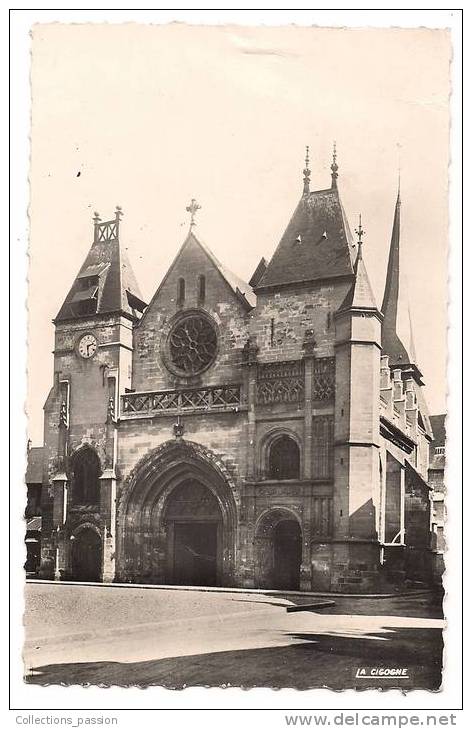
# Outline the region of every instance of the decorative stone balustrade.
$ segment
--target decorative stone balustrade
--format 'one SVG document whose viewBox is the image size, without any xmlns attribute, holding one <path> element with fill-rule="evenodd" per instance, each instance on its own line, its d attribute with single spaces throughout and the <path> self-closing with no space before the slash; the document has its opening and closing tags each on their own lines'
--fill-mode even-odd
<svg viewBox="0 0 472 729">
<path fill-rule="evenodd" d="M 121 397 L 121 418 L 146 417 L 185 412 L 228 411 L 236 411 L 241 405 L 241 386 L 236 384 L 218 386 L 149 392 L 143 392 L 127 393 Z"/>
</svg>

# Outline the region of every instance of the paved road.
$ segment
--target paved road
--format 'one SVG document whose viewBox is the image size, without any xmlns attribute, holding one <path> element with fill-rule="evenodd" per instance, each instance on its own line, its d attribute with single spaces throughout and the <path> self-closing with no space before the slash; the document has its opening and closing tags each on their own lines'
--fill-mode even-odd
<svg viewBox="0 0 472 729">
<path fill-rule="evenodd" d="M 157 685 L 169 687 L 229 685 L 310 688 L 325 686 L 339 688 L 373 686 L 369 679 L 354 678 L 358 668 L 380 666 L 408 668 L 410 679 L 377 679 L 377 686 L 438 689 L 441 681 L 442 643 L 442 622 L 439 606 L 426 598 L 398 598 L 373 600 L 336 597 L 336 607 L 320 612 L 286 612 L 289 600 L 276 597 L 241 593 L 204 592 L 55 584 L 28 584 L 26 590 L 24 662 L 27 682 L 44 684 Z"/>
</svg>

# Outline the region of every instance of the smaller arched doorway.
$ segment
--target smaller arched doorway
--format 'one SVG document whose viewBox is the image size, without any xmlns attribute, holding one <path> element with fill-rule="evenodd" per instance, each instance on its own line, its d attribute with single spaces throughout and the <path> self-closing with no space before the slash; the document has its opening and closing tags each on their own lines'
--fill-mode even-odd
<svg viewBox="0 0 472 729">
<path fill-rule="evenodd" d="M 294 519 L 289 520 L 285 519 L 277 524 L 274 530 L 274 581 L 275 589 L 280 589 L 299 590 L 300 586 L 300 570 L 302 546 L 300 528 L 298 522 Z"/>
<path fill-rule="evenodd" d="M 86 526 L 71 537 L 71 561 L 72 579 L 76 581 L 89 582 L 97 582 L 101 581 L 102 545 L 100 536 L 95 529 Z"/>
<path fill-rule="evenodd" d="M 263 516 L 259 522 L 256 530 L 255 545 L 256 569 L 256 586 L 263 589 L 300 590 L 300 569 L 302 557 L 302 537 L 299 522 L 292 513 L 284 509 L 274 509 Z"/>
</svg>

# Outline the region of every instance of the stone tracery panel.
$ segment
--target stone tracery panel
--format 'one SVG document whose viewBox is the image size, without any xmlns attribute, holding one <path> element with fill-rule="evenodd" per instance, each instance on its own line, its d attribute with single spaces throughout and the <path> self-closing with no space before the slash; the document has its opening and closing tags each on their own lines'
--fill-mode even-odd
<svg viewBox="0 0 472 729">
<path fill-rule="evenodd" d="M 317 416 L 313 420 L 313 445 L 314 449 L 313 458 L 314 478 L 332 478 L 334 469 L 334 420 L 332 415 Z"/>
<path fill-rule="evenodd" d="M 262 404 L 289 403 L 298 403 L 303 401 L 305 389 L 304 368 L 304 360 L 292 360 L 280 362 L 259 364 L 257 378 L 257 403 Z"/>
<path fill-rule="evenodd" d="M 199 314 L 190 313 L 176 322 L 170 333 L 168 342 L 170 359 L 175 369 L 186 375 L 194 375 L 206 370 L 216 357 L 217 347 L 217 335 L 214 327 L 207 318 Z"/>
<path fill-rule="evenodd" d="M 334 399 L 335 391 L 335 357 L 324 357 L 314 359 L 313 388 L 313 397 L 315 401 L 325 401 Z"/>
</svg>

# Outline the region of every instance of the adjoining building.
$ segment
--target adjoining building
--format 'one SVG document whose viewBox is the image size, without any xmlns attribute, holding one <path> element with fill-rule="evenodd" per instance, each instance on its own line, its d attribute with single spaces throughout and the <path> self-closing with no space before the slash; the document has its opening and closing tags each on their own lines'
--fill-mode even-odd
<svg viewBox="0 0 472 729">
<path fill-rule="evenodd" d="M 445 497 L 445 484 L 444 480 L 445 462 L 446 431 L 445 426 L 446 416 L 443 414 L 431 416 L 430 420 L 433 433 L 433 439 L 430 444 L 430 462 L 428 472 L 428 481 L 432 491 L 432 547 L 434 556 L 433 563 L 433 575 L 436 582 L 440 583 L 445 569 L 444 558 L 446 544 L 444 531 L 446 518 Z"/>
<path fill-rule="evenodd" d="M 27 576 L 32 577 L 37 577 L 39 573 L 41 552 L 41 506 L 43 475 L 44 456 L 42 447 L 31 447 L 28 443 L 27 460 L 27 468 L 25 478 L 27 490 L 27 503 L 25 511 L 26 529 L 25 543 L 26 547 L 26 559 L 25 568 Z"/>
<path fill-rule="evenodd" d="M 308 156 L 304 167 L 302 196 L 269 263 L 262 259 L 248 284 L 229 272 L 196 234 L 197 202 L 189 204 L 190 231 L 149 304 L 143 300 L 123 244 L 122 210 L 105 222 L 95 215 L 92 246 L 55 320 L 54 382 L 45 405 L 41 573 L 43 578 L 355 592 L 378 590 L 383 583 L 432 580 L 431 519 L 431 486 L 428 482 L 429 451 L 433 435 L 423 392 L 423 380 L 409 328 L 403 336 L 400 248 L 401 195 L 396 201 L 383 307 L 376 304 L 363 258 L 363 231 L 360 219 L 354 242 L 339 194 L 337 161 L 334 153 L 328 188 L 311 192 Z"/>
</svg>

